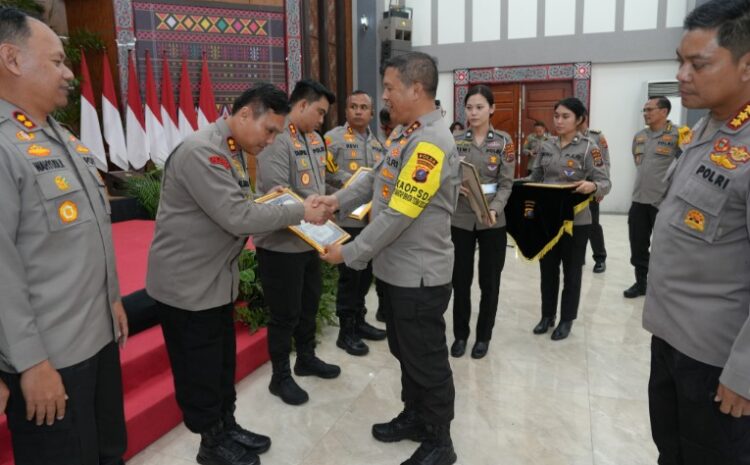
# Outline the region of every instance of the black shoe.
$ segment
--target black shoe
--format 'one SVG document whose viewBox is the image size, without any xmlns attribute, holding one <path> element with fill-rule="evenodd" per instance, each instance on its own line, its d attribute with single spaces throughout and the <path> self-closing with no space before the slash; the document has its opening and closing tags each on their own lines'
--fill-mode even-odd
<svg viewBox="0 0 750 465">
<path fill-rule="evenodd" d="M 378 309 L 375 316 L 376 320 L 380 322 L 385 323 L 385 317 L 381 309 Z"/>
<path fill-rule="evenodd" d="M 196 460 L 200 465 L 260 465 L 260 458 L 255 454 L 247 450 L 240 444 L 234 441 L 220 423 L 213 427 L 209 431 L 201 434 L 201 441 Z"/>
<path fill-rule="evenodd" d="M 451 347 L 451 356 L 458 358 L 463 356 L 465 352 L 467 343 L 466 339 L 456 339 Z"/>
<path fill-rule="evenodd" d="M 373 326 L 366 322 L 363 315 L 359 315 L 356 319 L 355 324 L 355 333 L 359 338 L 364 339 L 376 341 L 384 340 L 386 337 L 386 331 Z"/>
<path fill-rule="evenodd" d="M 606 265 L 605 261 L 599 261 L 597 262 L 596 262 L 593 268 L 593 272 L 596 273 L 603 273 L 606 269 Z"/>
<path fill-rule="evenodd" d="M 555 317 L 542 317 L 539 323 L 534 327 L 533 332 L 535 334 L 543 334 L 547 332 L 550 327 L 554 326 L 555 321 Z"/>
<path fill-rule="evenodd" d="M 269 391 L 273 394 L 281 398 L 284 403 L 291 405 L 300 405 L 306 403 L 309 399 L 307 392 L 301 388 L 291 376 L 291 374 L 281 375 L 274 374 L 269 385 Z"/>
<path fill-rule="evenodd" d="M 374 438 L 382 442 L 394 442 L 408 439 L 419 442 L 427 440 L 429 437 L 425 424 L 413 410 L 403 410 L 397 417 L 386 423 L 374 424 L 372 427 L 372 434 Z"/>
<path fill-rule="evenodd" d="M 269 450 L 271 446 L 271 439 L 267 436 L 251 432 L 241 427 L 236 421 L 233 414 L 227 414 L 224 419 L 224 427 L 227 433 L 233 440 L 246 448 L 246 449 L 255 454 L 261 454 Z"/>
<path fill-rule="evenodd" d="M 551 336 L 551 340 L 561 340 L 567 338 L 570 333 L 572 327 L 573 321 L 568 319 L 567 321 L 560 321 L 560 322 L 553 332 Z"/>
<path fill-rule="evenodd" d="M 336 343 L 337 347 L 341 348 L 351 355 L 358 356 L 364 356 L 369 352 L 369 348 L 356 334 L 354 327 L 354 319 L 350 318 L 340 318 L 340 328 L 338 337 Z"/>
<path fill-rule="evenodd" d="M 422 443 L 409 459 L 400 465 L 451 465 L 455 463 L 457 459 L 450 436 L 449 425 L 433 426 L 431 425 L 427 427 L 430 438 Z"/>
<path fill-rule="evenodd" d="M 476 341 L 471 353 L 471 357 L 475 359 L 480 359 L 487 355 L 488 349 L 489 341 Z"/>
<path fill-rule="evenodd" d="M 635 298 L 640 296 L 644 296 L 646 293 L 646 285 L 640 285 L 639 283 L 635 283 L 629 288 L 624 291 L 623 294 L 625 298 Z"/>
<path fill-rule="evenodd" d="M 326 379 L 332 379 L 338 377 L 341 371 L 340 367 L 336 365 L 325 363 L 314 355 L 298 355 L 293 372 L 298 376 L 315 376 Z"/>
</svg>

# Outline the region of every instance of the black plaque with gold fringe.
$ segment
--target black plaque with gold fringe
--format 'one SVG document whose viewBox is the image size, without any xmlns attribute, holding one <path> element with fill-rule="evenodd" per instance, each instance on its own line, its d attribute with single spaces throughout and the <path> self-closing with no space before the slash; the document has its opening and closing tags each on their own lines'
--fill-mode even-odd
<svg viewBox="0 0 750 465">
<path fill-rule="evenodd" d="M 529 260 L 537 260 L 541 258 L 557 244 L 562 235 L 566 233 L 572 235 L 574 216 L 588 206 L 592 196 L 574 192 L 574 184 L 548 184 L 516 182 L 513 186 L 512 192 L 505 209 L 505 214 L 508 234 L 510 234 L 522 256 Z"/>
</svg>

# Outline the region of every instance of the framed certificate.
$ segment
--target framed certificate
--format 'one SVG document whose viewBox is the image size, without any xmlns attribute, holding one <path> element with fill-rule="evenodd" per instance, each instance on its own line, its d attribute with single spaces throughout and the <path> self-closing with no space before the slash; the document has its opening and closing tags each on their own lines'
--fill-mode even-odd
<svg viewBox="0 0 750 465">
<path fill-rule="evenodd" d="M 369 213 L 373 202 L 369 202 L 358 207 L 349 214 L 349 217 L 360 221 L 364 219 Z M 365 167 L 361 167 L 344 183 L 343 188 L 345 188 L 353 184 L 363 177 L 367 173 L 372 171 L 372 168 Z"/>
<path fill-rule="evenodd" d="M 299 225 L 289 226 L 289 229 L 307 243 L 321 253 L 325 252 L 326 248 L 331 245 L 343 243 L 349 239 L 350 235 L 336 224 L 329 220 L 324 225 L 316 225 L 303 221 Z M 286 188 L 280 191 L 267 194 L 255 200 L 256 203 L 275 205 L 285 205 L 297 203 L 303 203 L 303 199 L 292 191 Z"/>
<path fill-rule="evenodd" d="M 461 161 L 462 173 L 462 186 L 469 190 L 468 198 L 471 208 L 480 222 L 486 225 L 491 225 L 491 215 L 482 185 L 477 171 L 474 165 L 465 161 Z"/>
<path fill-rule="evenodd" d="M 535 187 L 555 189 L 571 189 L 576 187 L 576 183 L 560 183 L 560 184 L 529 182 L 522 182 L 523 186 Z"/>
</svg>

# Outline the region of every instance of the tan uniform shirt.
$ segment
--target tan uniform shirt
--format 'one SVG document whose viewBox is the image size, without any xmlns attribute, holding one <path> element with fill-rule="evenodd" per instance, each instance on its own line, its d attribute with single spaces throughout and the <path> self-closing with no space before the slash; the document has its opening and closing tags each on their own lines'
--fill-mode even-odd
<svg viewBox="0 0 750 465">
<path fill-rule="evenodd" d="M 516 161 L 515 153 L 511 136 L 504 132 L 496 130 L 491 127 L 481 146 L 475 144 L 472 131 L 468 130 L 455 136 L 456 143 L 459 159 L 473 164 L 477 171 L 490 209 L 497 212 L 497 222 L 491 228 L 498 228 L 505 226 L 506 222 L 504 212 L 504 208 L 511 193 Z M 473 211 L 467 198 L 461 194 L 452 221 L 452 226 L 466 230 L 484 230 L 490 227 L 477 220 L 476 215 Z"/>
<path fill-rule="evenodd" d="M 340 189 L 343 185 L 358 169 L 363 167 L 371 168 L 381 160 L 385 151 L 379 140 L 367 129 L 365 134 L 355 132 L 349 125 L 345 124 L 331 130 L 324 135 L 327 149 L 326 178 L 326 183 L 336 190 Z M 362 228 L 367 224 L 365 220 L 358 220 L 338 214 L 337 223 L 343 227 Z"/>
<path fill-rule="evenodd" d="M 560 147 L 559 137 L 553 137 L 542 145 L 542 149 L 535 165 L 529 177 L 529 181 L 557 184 L 571 183 L 582 180 L 592 181 L 597 185 L 596 196 L 604 196 L 611 190 L 611 184 L 602 152 L 593 140 L 578 133 L 565 148 Z M 591 213 L 587 207 L 575 216 L 574 225 L 578 226 L 591 224 Z"/>
<path fill-rule="evenodd" d="M 667 183 L 664 177 L 670 165 L 681 152 L 678 145 L 679 137 L 678 128 L 670 121 L 662 131 L 651 131 L 648 127 L 640 131 L 634 136 L 632 147 L 632 155 L 640 160 L 637 164 L 636 178 L 632 198 L 634 202 L 658 206 L 662 199 L 667 188 Z"/>
<path fill-rule="evenodd" d="M 385 143 L 386 156 L 371 174 L 351 186 L 336 193 L 342 212 L 349 212 L 368 201 L 373 200 L 372 221 L 354 241 L 345 244 L 342 248 L 345 264 L 354 269 L 364 269 L 369 261 L 373 260 L 373 270 L 376 277 L 390 284 L 403 287 L 436 286 L 451 283 L 454 255 L 450 226 L 450 218 L 455 210 L 460 182 L 458 157 L 453 137 L 439 109 L 422 116 L 409 127 L 397 127 Z"/>
<path fill-rule="evenodd" d="M 717 129 L 705 130 L 709 117 L 699 122 L 694 131 L 697 138 L 683 147 L 684 152 L 667 172 L 668 188 L 659 209 L 654 228 L 646 297 L 643 314 L 643 327 L 681 352 L 701 362 L 723 368 L 719 381 L 746 398 L 750 398 L 750 124 L 750 101 L 732 118 Z"/>
<path fill-rule="evenodd" d="M 238 259 L 249 235 L 276 230 L 301 221 L 304 216 L 302 204 L 279 206 L 257 204 L 252 201 L 243 153 L 232 137 L 226 121 L 222 119 L 189 136 L 172 152 L 165 165 L 154 239 L 150 250 L 146 286 L 150 297 L 174 307 L 189 310 L 205 310 L 233 302 L 237 297 L 239 281 Z"/>
<path fill-rule="evenodd" d="M 104 185 L 89 149 L 51 118 L 44 127 L 4 100 L 0 100 L 0 300 L 0 370 L 7 372 L 22 372 L 47 358 L 57 370 L 76 364 L 93 356 L 117 336 L 111 304 L 120 299 L 111 232 L 110 209 Z"/>
</svg>

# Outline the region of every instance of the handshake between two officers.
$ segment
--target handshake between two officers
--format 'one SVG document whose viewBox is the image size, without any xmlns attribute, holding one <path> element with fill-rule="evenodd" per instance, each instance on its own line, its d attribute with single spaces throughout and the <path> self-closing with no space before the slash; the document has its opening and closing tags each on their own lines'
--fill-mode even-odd
<svg viewBox="0 0 750 465">
<path fill-rule="evenodd" d="M 304 220 L 309 223 L 317 225 L 325 224 L 329 220 L 334 218 L 335 213 L 339 208 L 339 203 L 337 198 L 332 195 L 327 195 L 323 196 L 314 194 L 307 197 L 304 201 L 305 214 L 304 215 Z M 341 251 L 342 244 L 331 244 L 326 248 L 325 252 L 320 255 L 323 260 L 334 265 L 343 263 L 343 257 Z"/>
</svg>

